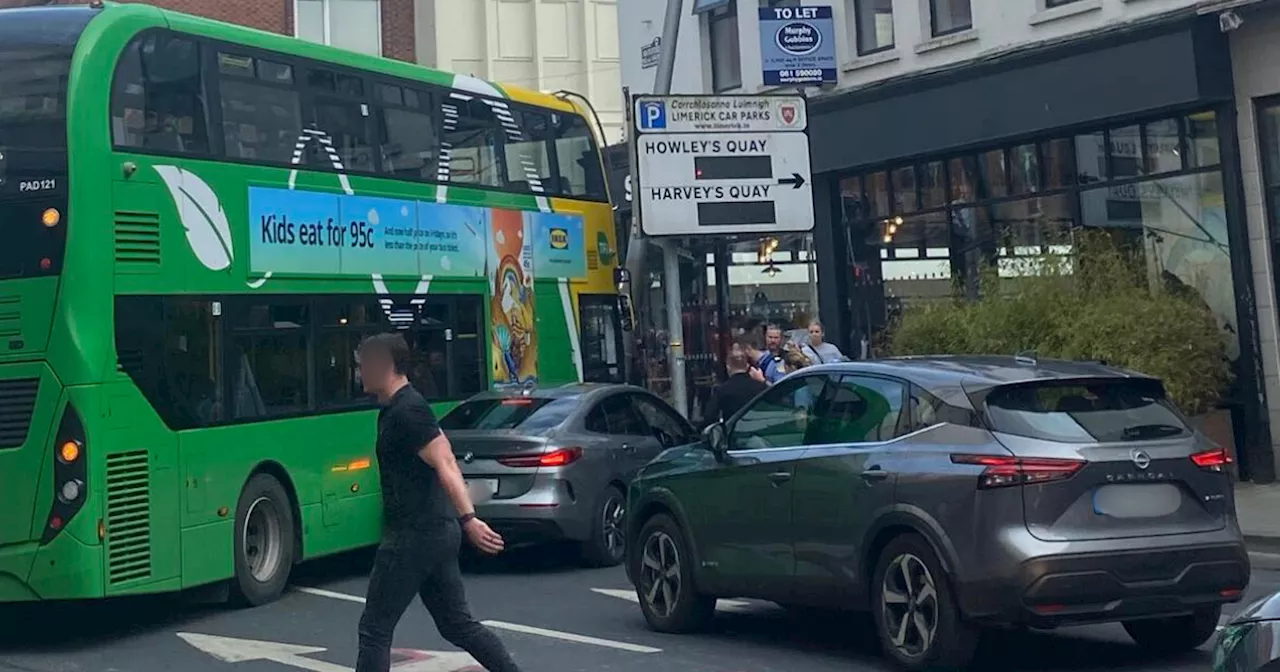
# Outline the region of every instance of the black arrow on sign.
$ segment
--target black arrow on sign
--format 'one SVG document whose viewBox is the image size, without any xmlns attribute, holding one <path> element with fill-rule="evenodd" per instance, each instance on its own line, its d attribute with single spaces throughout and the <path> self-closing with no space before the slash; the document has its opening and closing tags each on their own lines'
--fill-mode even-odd
<svg viewBox="0 0 1280 672">
<path fill-rule="evenodd" d="M 793 173 L 792 177 L 788 178 L 778 179 L 778 185 L 793 185 L 793 189 L 799 189 L 804 185 L 806 181 L 803 176 L 798 173 Z"/>
</svg>

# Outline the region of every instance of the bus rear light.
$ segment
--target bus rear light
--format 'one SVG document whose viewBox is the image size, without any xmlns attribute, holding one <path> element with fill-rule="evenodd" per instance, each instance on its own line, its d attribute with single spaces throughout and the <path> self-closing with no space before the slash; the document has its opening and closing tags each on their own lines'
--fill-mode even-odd
<svg viewBox="0 0 1280 672">
<path fill-rule="evenodd" d="M 49 544 L 83 508 L 87 498 L 88 478 L 86 461 L 88 448 L 83 423 L 73 404 L 68 403 L 64 409 L 59 427 L 53 445 L 53 477 L 54 491 L 48 520 L 40 544 Z"/>
</svg>

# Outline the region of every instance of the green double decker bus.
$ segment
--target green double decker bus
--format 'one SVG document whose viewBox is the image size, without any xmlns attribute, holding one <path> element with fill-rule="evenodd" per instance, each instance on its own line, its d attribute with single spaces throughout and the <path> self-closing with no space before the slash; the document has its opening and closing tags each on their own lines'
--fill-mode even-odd
<svg viewBox="0 0 1280 672">
<path fill-rule="evenodd" d="M 390 330 L 402 331 L 414 351 L 413 383 L 442 411 L 484 388 L 619 379 L 622 321 L 613 220 L 590 105 L 568 95 L 548 95 L 362 55 L 146 6 L 97 4 L 0 11 L 0 378 L 0 602 L 95 598 L 225 585 L 249 605 L 270 601 L 284 589 L 292 566 L 303 560 L 374 544 L 379 531 L 379 488 L 373 453 L 375 408 L 361 390 L 352 354 L 361 337 Z"/>
</svg>

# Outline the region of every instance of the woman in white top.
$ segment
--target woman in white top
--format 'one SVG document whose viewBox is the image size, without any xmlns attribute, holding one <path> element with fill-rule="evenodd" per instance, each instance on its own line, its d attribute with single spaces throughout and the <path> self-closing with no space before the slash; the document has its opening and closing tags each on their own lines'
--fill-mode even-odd
<svg viewBox="0 0 1280 672">
<path fill-rule="evenodd" d="M 824 341 L 824 329 L 820 322 L 815 320 L 808 325 L 808 343 L 802 349 L 805 355 L 810 359 L 813 364 L 821 364 L 848 361 L 836 345 Z"/>
</svg>

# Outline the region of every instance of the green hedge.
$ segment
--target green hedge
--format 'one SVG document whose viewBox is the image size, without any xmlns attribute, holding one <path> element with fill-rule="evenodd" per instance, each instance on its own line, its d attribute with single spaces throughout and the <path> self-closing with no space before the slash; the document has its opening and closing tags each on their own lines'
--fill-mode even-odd
<svg viewBox="0 0 1280 672">
<path fill-rule="evenodd" d="M 959 354 L 1011 354 L 1033 350 L 1038 357 L 1077 360 L 1097 360 L 1162 378 L 1172 400 L 1190 416 L 1212 410 L 1232 380 L 1221 329 L 1206 303 L 1184 285 L 1151 276 L 1140 252 L 1120 246 L 1104 233 L 1076 233 L 1071 256 L 1048 255 L 1020 260 L 1014 268 L 1020 272 L 1001 277 L 992 269 L 980 280 L 978 300 L 966 300 L 959 288 L 952 299 L 907 307 L 893 322 L 882 340 L 888 355 Z"/>
</svg>

